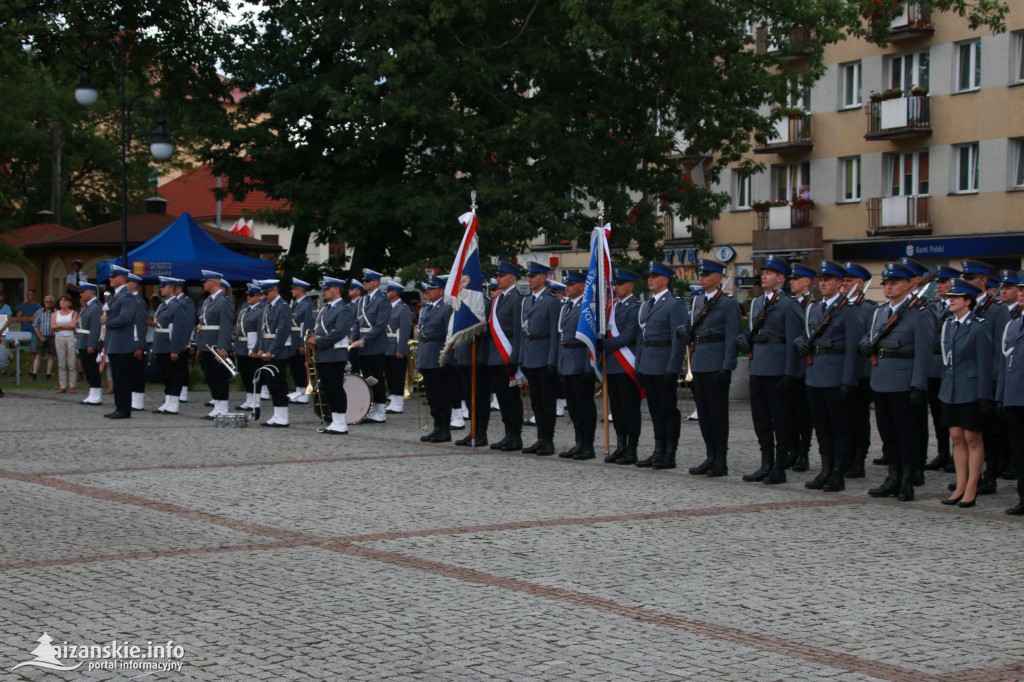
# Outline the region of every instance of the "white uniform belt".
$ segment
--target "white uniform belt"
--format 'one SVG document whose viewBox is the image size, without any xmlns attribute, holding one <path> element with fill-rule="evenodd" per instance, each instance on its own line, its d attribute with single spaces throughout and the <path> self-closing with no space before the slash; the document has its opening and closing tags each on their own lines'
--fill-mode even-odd
<svg viewBox="0 0 1024 682">
<path fill-rule="evenodd" d="M 359 329 L 360 333 L 366 333 L 370 332 L 374 328 L 370 327 L 364 327 L 366 328 L 361 328 Z"/>
<path fill-rule="evenodd" d="M 385 335 L 389 338 L 396 338 L 400 335 L 396 332 L 390 332 Z"/>
<path fill-rule="evenodd" d="M 199 325 L 199 331 L 216 331 L 220 329 L 219 325 Z"/>
<path fill-rule="evenodd" d="M 82 334 L 87 335 L 91 333 L 90 330 L 86 329 L 76 329 L 76 333 L 78 334 Z"/>
<path fill-rule="evenodd" d="M 300 332 L 302 331 L 302 327 L 300 326 L 292 326 L 291 329 L 291 331 Z"/>
<path fill-rule="evenodd" d="M 164 328 L 158 326 L 154 328 L 154 333 L 158 333 L 169 334 L 170 332 L 170 328 Z"/>
</svg>

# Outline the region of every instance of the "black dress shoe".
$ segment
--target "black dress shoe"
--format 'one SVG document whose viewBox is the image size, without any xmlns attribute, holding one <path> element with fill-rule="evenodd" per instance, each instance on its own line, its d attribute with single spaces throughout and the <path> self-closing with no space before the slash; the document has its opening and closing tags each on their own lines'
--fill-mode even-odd
<svg viewBox="0 0 1024 682">
<path fill-rule="evenodd" d="M 1005 510 L 1005 514 L 1013 516 L 1024 516 L 1024 504 L 1019 503 L 1012 507 Z"/>
<path fill-rule="evenodd" d="M 797 458 L 792 467 L 793 472 L 805 472 L 809 470 L 809 458 L 807 453 L 801 453 Z"/>
<path fill-rule="evenodd" d="M 430 442 L 435 443 L 439 443 L 450 442 L 452 441 L 450 430 L 446 429 L 439 429 L 436 433 L 431 439 Z"/>
<path fill-rule="evenodd" d="M 619 465 L 634 465 L 638 462 L 636 455 L 627 453 L 617 459 L 615 463 Z"/>
<path fill-rule="evenodd" d="M 886 497 L 894 495 L 898 489 L 896 482 L 890 479 L 886 479 L 880 486 L 869 490 L 868 495 L 872 497 Z"/>
<path fill-rule="evenodd" d="M 845 474 L 845 478 L 852 479 L 861 479 L 866 477 L 866 475 L 863 463 L 859 463 L 851 466 Z"/>
<path fill-rule="evenodd" d="M 707 471 L 705 475 L 710 478 L 719 477 L 724 477 L 728 475 L 728 471 L 727 466 L 720 463 L 716 459 L 716 463 Z"/>
<path fill-rule="evenodd" d="M 944 468 L 946 466 L 950 459 L 948 455 L 938 455 L 923 466 L 925 470 L 933 471 L 937 471 Z"/>
<path fill-rule="evenodd" d="M 614 464 L 618 462 L 621 455 L 621 451 L 613 451 L 607 455 L 603 459 L 604 463 Z"/>
<path fill-rule="evenodd" d="M 505 452 L 520 451 L 523 445 L 520 435 L 512 435 L 506 443 L 498 449 Z"/>
<path fill-rule="evenodd" d="M 785 469 L 777 468 L 773 468 L 762 481 L 764 484 L 773 485 L 786 483 L 787 479 Z"/>
<path fill-rule="evenodd" d="M 110 419 L 127 419 L 131 418 L 130 412 L 125 412 L 117 411 L 108 415 Z"/>
<path fill-rule="evenodd" d="M 897 499 L 900 501 L 913 501 L 915 493 L 913 484 L 910 480 L 904 479 L 899 488 Z"/>
<path fill-rule="evenodd" d="M 872 464 L 882 466 L 889 464 L 888 458 L 884 457 L 872 459 Z"/>
<path fill-rule="evenodd" d="M 558 453 L 559 458 L 572 458 L 580 451 L 582 447 L 582 443 L 577 441 L 572 447 L 565 451 Z"/>
<path fill-rule="evenodd" d="M 973 500 L 969 501 L 961 501 L 956 504 L 960 508 L 971 508 L 975 506 L 977 498 Z"/>
<path fill-rule="evenodd" d="M 666 470 L 675 469 L 677 466 L 674 455 L 670 457 L 664 457 L 654 462 L 651 468 L 657 470 Z"/>
<path fill-rule="evenodd" d="M 652 454 L 652 455 L 642 460 L 635 461 L 635 466 L 641 468 L 648 468 L 652 467 L 657 458 L 657 454 Z"/>
<path fill-rule="evenodd" d="M 708 457 L 700 464 L 694 467 L 689 468 L 688 473 L 692 475 L 705 475 L 714 463 L 714 458 Z"/>
<path fill-rule="evenodd" d="M 820 489 L 824 492 L 839 492 L 845 490 L 845 478 L 843 475 L 839 475 L 834 472 Z"/>
<path fill-rule="evenodd" d="M 432 442 L 433 437 L 438 433 L 438 429 L 435 427 L 431 432 L 425 435 L 420 437 L 420 442 Z"/>
<path fill-rule="evenodd" d="M 522 452 L 528 454 L 533 454 L 537 452 L 541 445 L 541 441 L 537 439 L 532 445 L 525 447 L 521 449 Z"/>
<path fill-rule="evenodd" d="M 813 479 L 811 481 L 805 482 L 805 489 L 821 490 L 831 477 L 832 473 L 827 471 L 823 470 Z"/>
<path fill-rule="evenodd" d="M 104 418 L 110 418 L 115 414 L 117 413 L 117 410 L 115 409 L 116 410 L 109 413 L 103 414 Z"/>
<path fill-rule="evenodd" d="M 490 449 L 495 450 L 503 450 L 504 446 L 508 444 L 509 440 L 509 436 L 506 434 L 502 439 L 490 445 Z"/>
<path fill-rule="evenodd" d="M 763 464 L 758 470 L 751 474 L 745 475 L 742 476 L 742 480 L 746 482 L 761 482 L 768 474 L 771 469 Z"/>
<path fill-rule="evenodd" d="M 593 447 L 584 445 L 572 458 L 575 461 L 582 461 L 594 459 L 596 458 L 596 453 Z"/>
<path fill-rule="evenodd" d="M 455 446 L 471 446 L 473 443 L 472 435 L 468 435 L 454 442 Z"/>
<path fill-rule="evenodd" d="M 143 408 L 137 408 L 133 407 L 130 409 L 134 412 L 142 412 L 146 410 Z"/>
<path fill-rule="evenodd" d="M 553 442 L 545 440 L 541 442 L 540 446 L 536 452 L 536 456 L 546 456 L 555 454 L 555 450 Z"/>
<path fill-rule="evenodd" d="M 476 439 L 473 443 L 473 447 L 483 447 L 488 445 L 488 441 L 486 437 L 481 437 Z"/>
<path fill-rule="evenodd" d="M 953 506 L 958 504 L 962 498 L 962 494 L 961 496 L 954 498 L 945 498 L 939 501 L 942 505 Z"/>
</svg>

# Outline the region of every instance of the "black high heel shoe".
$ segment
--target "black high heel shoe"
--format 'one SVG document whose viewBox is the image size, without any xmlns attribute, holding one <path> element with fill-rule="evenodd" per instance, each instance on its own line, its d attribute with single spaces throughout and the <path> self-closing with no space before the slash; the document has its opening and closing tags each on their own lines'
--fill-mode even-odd
<svg viewBox="0 0 1024 682">
<path fill-rule="evenodd" d="M 970 508 L 976 505 L 976 498 L 968 502 L 961 501 L 956 505 L 960 508 Z"/>
<path fill-rule="evenodd" d="M 955 498 L 947 498 L 940 500 L 941 504 L 949 506 L 957 505 L 960 501 L 962 499 L 963 495 Z"/>
</svg>

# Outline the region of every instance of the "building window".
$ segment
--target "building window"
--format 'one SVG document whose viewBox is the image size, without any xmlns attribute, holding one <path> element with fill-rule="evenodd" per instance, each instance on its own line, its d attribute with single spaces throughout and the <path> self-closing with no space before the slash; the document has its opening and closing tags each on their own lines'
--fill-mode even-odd
<svg viewBox="0 0 1024 682">
<path fill-rule="evenodd" d="M 1013 166 L 1012 181 L 1013 187 L 1024 189 L 1024 139 L 1013 140 Z"/>
<path fill-rule="evenodd" d="M 734 210 L 745 209 L 749 209 L 751 205 L 752 178 L 750 174 L 734 171 L 733 176 L 734 180 L 733 197 L 733 206 Z"/>
<path fill-rule="evenodd" d="M 929 89 L 929 52 L 920 52 L 894 56 L 889 59 L 889 87 L 902 89 L 906 95 L 914 86 Z"/>
<path fill-rule="evenodd" d="M 1013 60 L 1011 76 L 1011 82 L 1016 83 L 1024 82 L 1024 31 L 1019 31 L 1012 34 L 1013 38 Z"/>
<path fill-rule="evenodd" d="M 840 191 L 840 198 L 841 202 L 855 202 L 861 200 L 861 161 L 859 156 L 839 159 Z"/>
<path fill-rule="evenodd" d="M 981 46 L 980 39 L 960 44 L 956 45 L 956 91 L 961 92 L 975 90 L 980 87 L 981 64 Z"/>
<path fill-rule="evenodd" d="M 861 63 L 858 62 L 841 65 L 842 94 L 841 103 L 841 108 L 849 108 L 860 107 L 862 104 L 862 92 Z"/>
<path fill-rule="evenodd" d="M 780 199 L 793 200 L 802 194 L 805 190 L 810 191 L 810 166 L 809 162 L 798 164 L 781 164 L 772 166 L 772 193 L 774 199 Z"/>
<path fill-rule="evenodd" d="M 929 195 L 929 155 L 927 151 L 919 152 L 897 153 L 887 156 L 889 183 L 888 196 L 922 195 Z"/>
<path fill-rule="evenodd" d="M 956 193 L 974 193 L 978 191 L 978 167 L 979 147 L 977 142 L 969 144 L 954 146 L 956 161 Z"/>
</svg>

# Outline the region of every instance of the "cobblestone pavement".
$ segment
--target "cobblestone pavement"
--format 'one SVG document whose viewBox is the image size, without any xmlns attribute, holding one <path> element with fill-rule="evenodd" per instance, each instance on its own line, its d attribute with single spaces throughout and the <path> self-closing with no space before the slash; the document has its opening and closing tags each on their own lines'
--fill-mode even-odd
<svg viewBox="0 0 1024 682">
<path fill-rule="evenodd" d="M 804 490 L 817 467 L 776 487 L 739 480 L 759 464 L 747 404 L 733 403 L 730 475 L 722 480 L 688 476 L 684 470 L 702 459 L 698 425 L 684 423 L 679 470 L 665 472 L 422 443 L 415 400 L 385 426 L 357 425 L 348 437 L 317 434 L 310 409 L 292 409 L 291 429 L 220 429 L 196 418 L 205 412 L 199 390 L 179 418 L 138 412 L 130 421 L 111 422 L 69 397 L 13 390 L 0 403 L 0 614 L 0 679 L 128 679 L 138 677 L 225 680 L 908 680 L 1024 680 L 1022 637 L 1024 525 L 1001 512 L 1016 501 L 1010 481 L 969 511 L 941 506 L 949 474 L 931 472 L 915 503 L 871 499 L 864 493 L 884 477 L 878 466 L 838 495 Z M 22 662 L 39 661 L 37 643 L 44 631 L 58 644 L 173 642 L 183 648 L 181 672 L 78 670 L 60 673 Z M 570 445 L 571 425 L 561 419 L 557 445 Z M 649 423 L 641 450 L 650 450 Z"/>
</svg>

